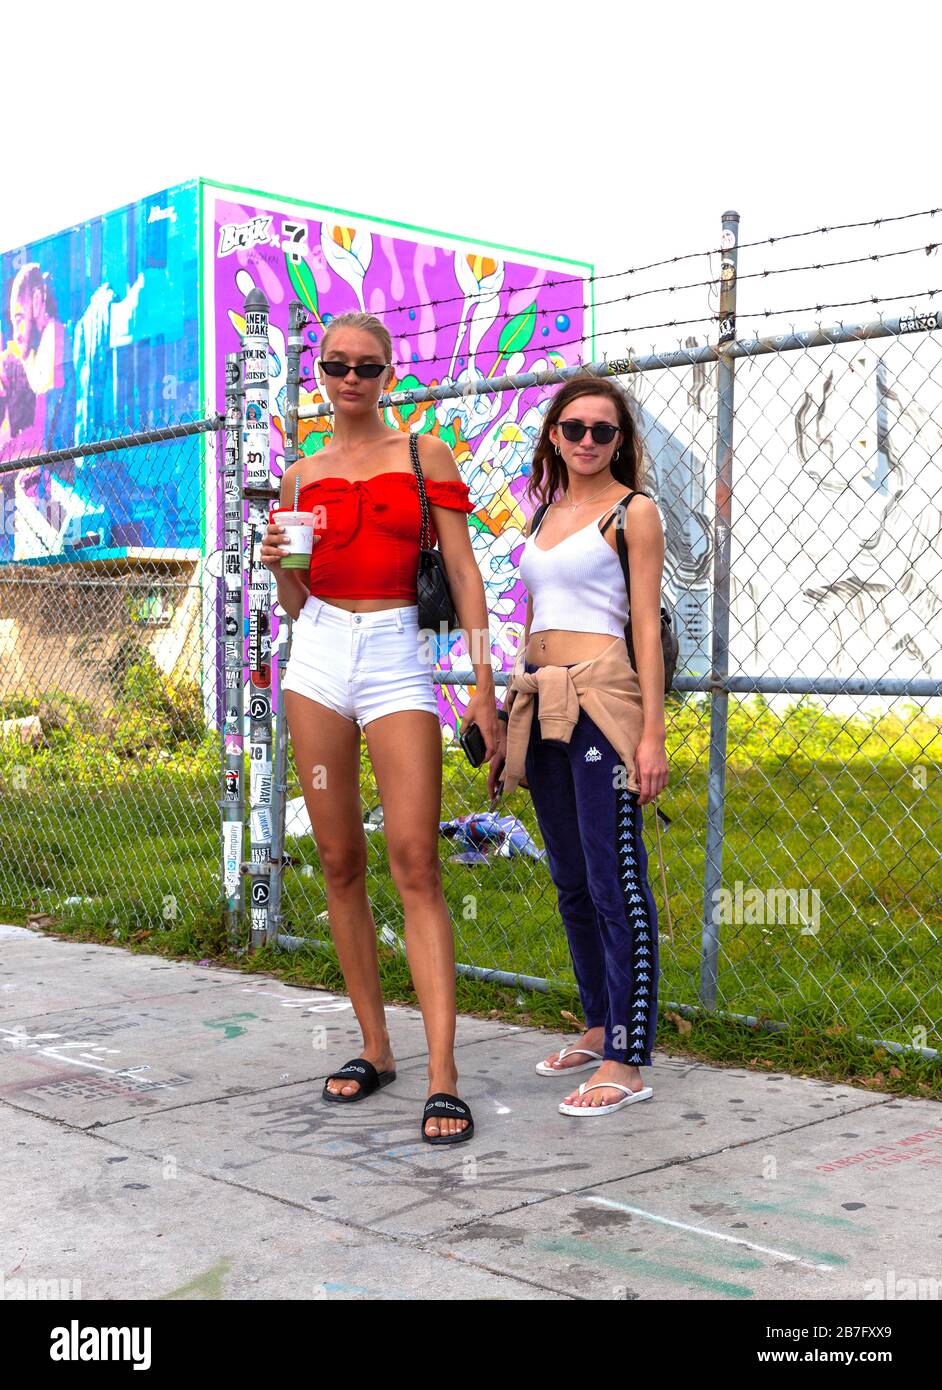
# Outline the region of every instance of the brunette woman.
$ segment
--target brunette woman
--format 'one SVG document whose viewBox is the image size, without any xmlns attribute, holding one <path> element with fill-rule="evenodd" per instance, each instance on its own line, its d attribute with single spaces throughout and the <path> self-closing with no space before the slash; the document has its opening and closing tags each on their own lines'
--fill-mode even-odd
<svg viewBox="0 0 942 1390">
<path fill-rule="evenodd" d="M 377 409 L 392 372 L 392 344 L 388 331 L 372 314 L 350 313 L 332 319 L 321 342 L 317 375 L 335 414 L 331 440 L 321 451 L 290 466 L 284 476 L 280 505 L 294 507 L 296 477 L 300 476 L 299 508 L 315 511 L 317 534 L 309 573 L 281 569 L 283 530 L 275 523 L 267 531 L 261 559 L 276 575 L 279 601 L 295 622 L 285 682 L 285 708 L 296 764 L 325 879 L 330 929 L 363 1039 L 361 1053 L 326 1079 L 323 1098 L 334 1103 L 361 1103 L 396 1076 L 379 977 L 376 930 L 366 887 L 367 850 L 360 797 L 360 736 L 363 729 L 382 804 L 390 867 L 404 910 L 406 950 L 424 1022 L 429 1052 L 428 1093 L 421 1134 L 436 1145 L 466 1141 L 474 1132 L 470 1108 L 459 1098 L 455 1057 L 455 964 L 452 926 L 442 887 L 438 847 L 442 780 L 442 738 L 428 652 L 418 630 L 416 582 L 422 515 L 408 437 L 386 426 Z M 466 517 L 473 507 L 447 443 L 423 435 L 420 454 L 435 542 L 437 533 L 459 621 L 485 659 L 475 663 L 476 689 L 461 724 L 480 726 L 488 758 L 497 750 L 498 732 L 484 587 L 472 550 Z"/>
<path fill-rule="evenodd" d="M 647 857 L 642 837 L 642 805 L 653 801 L 667 784 L 663 657 L 660 640 L 660 593 L 665 537 L 654 501 L 634 494 L 642 487 L 643 453 L 626 393 L 612 380 L 580 375 L 561 388 L 547 411 L 533 461 L 529 497 L 548 504 L 536 529 L 530 521 L 519 572 L 529 592 L 525 636 L 510 683 L 506 742 L 488 770 L 492 797 L 503 769 L 503 788 L 510 793 L 526 775 L 568 939 L 586 1025 L 577 1043 L 549 1056 L 535 1068 L 543 1076 L 590 1070 L 590 1079 L 568 1092 L 558 1108 L 575 1117 L 606 1114 L 652 1095 L 638 1068 L 650 1065 L 655 1033 L 658 967 L 656 905 L 647 879 Z M 615 540 L 615 526 L 623 526 L 630 564 L 632 637 L 637 669 L 630 664 L 624 633 L 629 604 Z"/>
</svg>

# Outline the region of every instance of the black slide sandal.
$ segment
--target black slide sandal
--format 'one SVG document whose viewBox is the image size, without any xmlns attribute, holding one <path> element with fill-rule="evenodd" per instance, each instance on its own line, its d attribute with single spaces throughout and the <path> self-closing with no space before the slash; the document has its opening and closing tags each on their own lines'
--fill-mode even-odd
<svg viewBox="0 0 942 1390">
<path fill-rule="evenodd" d="M 446 1093 L 436 1093 L 427 1100 L 424 1110 L 421 1131 L 422 1139 L 430 1144 L 450 1145 L 466 1141 L 471 1138 L 474 1132 L 474 1121 L 469 1107 L 456 1096 Z M 434 1116 L 441 1119 L 448 1118 L 467 1119 L 469 1123 L 465 1130 L 453 1135 L 427 1135 L 425 1126 L 428 1120 Z"/>
<path fill-rule="evenodd" d="M 327 1076 L 322 1094 L 324 1099 L 331 1102 L 354 1103 L 366 1098 L 375 1091 L 389 1084 L 396 1079 L 396 1071 L 378 1073 L 372 1063 L 362 1057 L 349 1060 L 338 1072 Z M 352 1095 L 334 1094 L 328 1089 L 327 1082 L 332 1080 L 350 1080 L 358 1082 L 360 1089 Z"/>
</svg>

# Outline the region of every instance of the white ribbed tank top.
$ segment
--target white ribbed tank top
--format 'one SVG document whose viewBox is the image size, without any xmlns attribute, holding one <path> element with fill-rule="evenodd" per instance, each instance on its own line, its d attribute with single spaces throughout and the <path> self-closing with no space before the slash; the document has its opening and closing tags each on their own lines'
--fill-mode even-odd
<svg viewBox="0 0 942 1390">
<path fill-rule="evenodd" d="M 618 556 L 599 529 L 599 523 L 609 512 L 605 512 L 546 551 L 535 545 L 535 533 L 527 537 L 520 563 L 520 577 L 531 595 L 533 614 L 531 633 L 553 629 L 603 633 L 623 637 L 629 609 L 624 577 Z"/>
</svg>

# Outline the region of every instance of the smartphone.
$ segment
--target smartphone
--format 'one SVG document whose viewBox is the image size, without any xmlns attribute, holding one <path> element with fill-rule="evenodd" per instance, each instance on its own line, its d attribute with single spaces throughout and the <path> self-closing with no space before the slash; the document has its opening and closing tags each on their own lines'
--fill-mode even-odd
<svg viewBox="0 0 942 1390">
<path fill-rule="evenodd" d="M 459 735 L 459 742 L 470 762 L 475 767 L 481 766 L 485 759 L 486 747 L 483 735 L 476 723 L 471 723 L 465 731 Z"/>
</svg>

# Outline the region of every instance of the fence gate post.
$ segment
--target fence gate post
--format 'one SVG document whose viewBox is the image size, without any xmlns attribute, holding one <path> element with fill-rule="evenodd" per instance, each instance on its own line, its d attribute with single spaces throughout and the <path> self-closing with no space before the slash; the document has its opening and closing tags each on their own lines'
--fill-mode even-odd
<svg viewBox="0 0 942 1390">
<path fill-rule="evenodd" d="M 715 1009 L 717 996 L 720 904 L 721 899 L 729 695 L 726 686 L 729 669 L 731 513 L 733 456 L 735 360 L 727 350 L 736 337 L 736 286 L 739 213 L 727 210 L 722 218 L 719 333 L 718 337 L 717 390 L 718 399 L 715 462 L 714 564 L 713 568 L 711 640 L 711 713 L 699 1001 L 707 1008 Z"/>
<path fill-rule="evenodd" d="M 275 942 L 282 928 L 282 897 L 284 862 L 284 839 L 287 787 L 287 754 L 288 734 L 284 708 L 283 680 L 289 656 L 292 629 L 289 618 L 280 618 L 277 645 L 272 652 L 272 668 L 277 667 L 277 698 L 273 768 L 271 847 L 272 871 L 267 940 Z M 289 323 L 286 357 L 286 392 L 284 416 L 284 473 L 299 457 L 297 412 L 300 384 L 300 357 L 303 344 L 302 333 L 308 317 L 302 304 L 294 299 L 289 305 Z"/>
<path fill-rule="evenodd" d="M 223 657 L 223 756 L 222 859 L 225 923 L 230 946 L 244 946 L 245 903 L 241 867 L 243 858 L 245 805 L 244 774 L 244 623 L 242 573 L 243 486 L 241 361 L 239 353 L 230 353 L 225 359 L 225 451 L 223 475 L 223 499 L 224 513 L 223 638 L 217 642 Z"/>
</svg>

